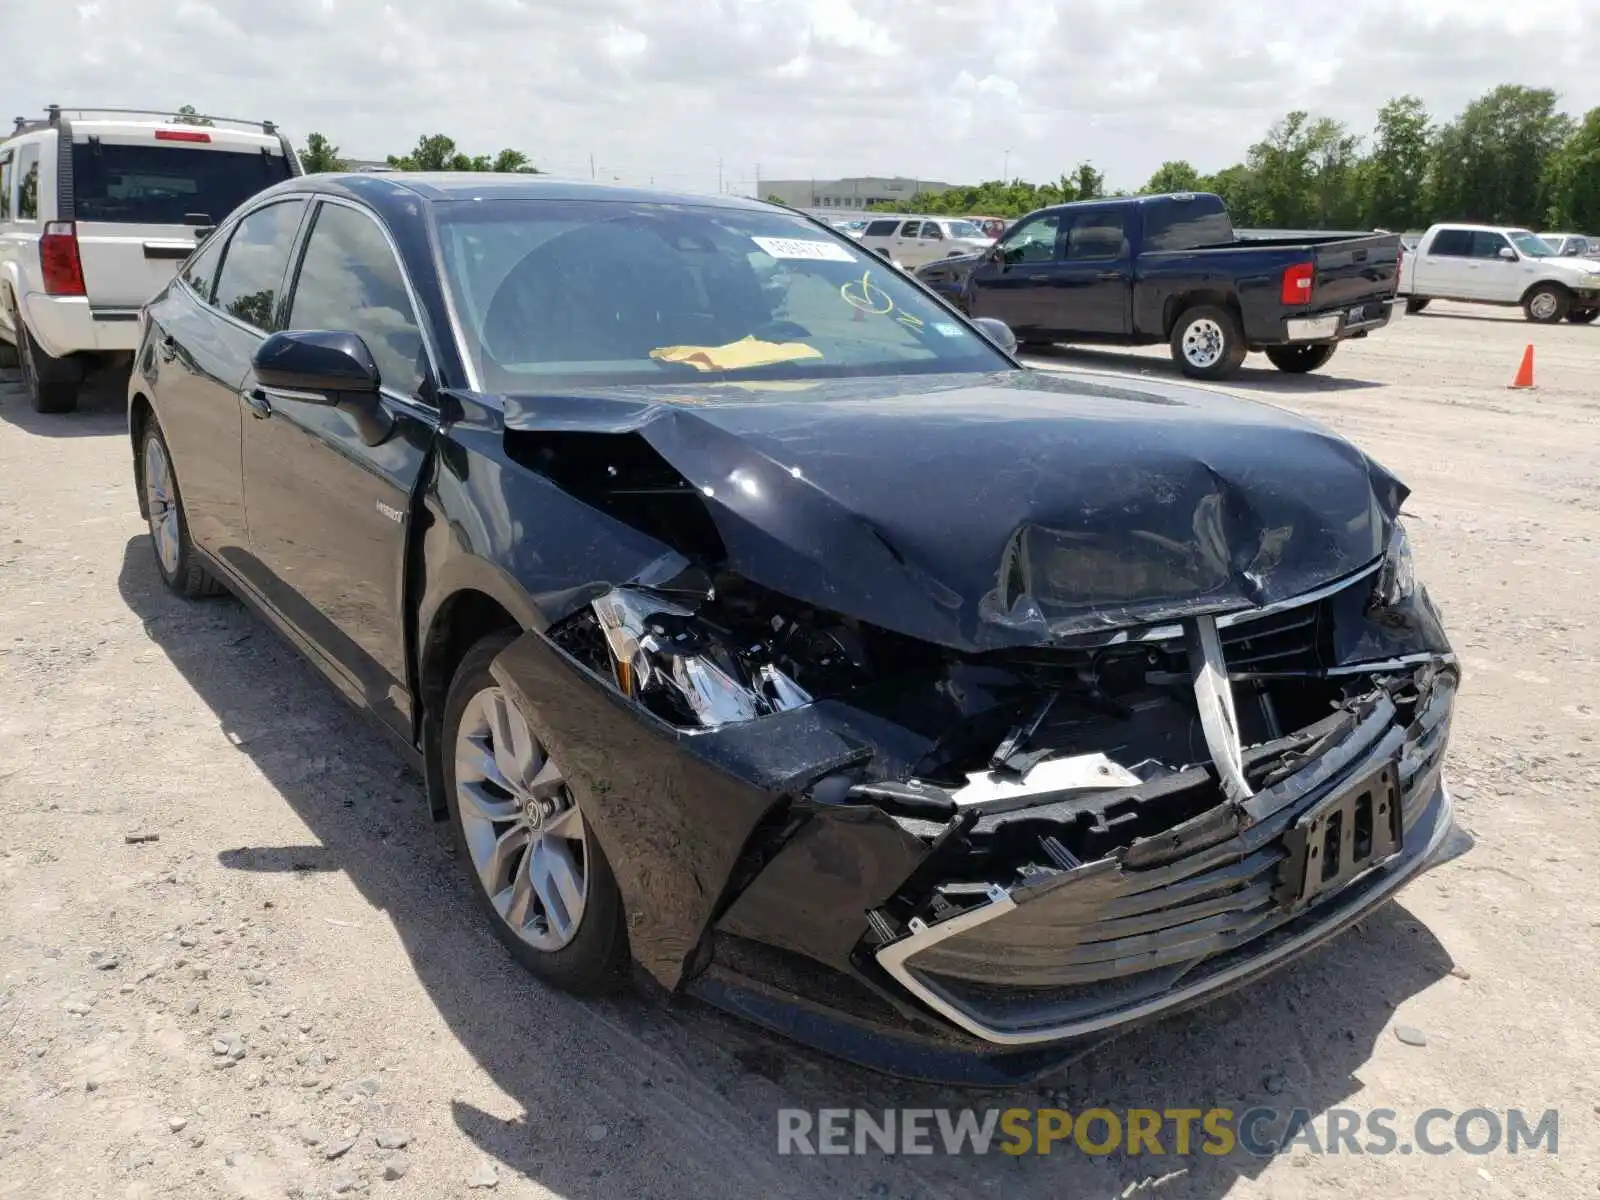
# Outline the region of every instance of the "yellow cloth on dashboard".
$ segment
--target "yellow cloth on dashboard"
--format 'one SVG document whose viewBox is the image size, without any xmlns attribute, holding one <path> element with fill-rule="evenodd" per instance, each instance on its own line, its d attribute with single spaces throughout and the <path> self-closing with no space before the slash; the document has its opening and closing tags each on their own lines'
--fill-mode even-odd
<svg viewBox="0 0 1600 1200">
<path fill-rule="evenodd" d="M 720 346 L 677 346 L 658 348 L 650 352 L 650 357 L 666 362 L 687 363 L 702 371 L 742 369 L 798 360 L 824 357 L 819 350 L 802 343 L 771 343 L 747 336 L 739 341 Z"/>
</svg>

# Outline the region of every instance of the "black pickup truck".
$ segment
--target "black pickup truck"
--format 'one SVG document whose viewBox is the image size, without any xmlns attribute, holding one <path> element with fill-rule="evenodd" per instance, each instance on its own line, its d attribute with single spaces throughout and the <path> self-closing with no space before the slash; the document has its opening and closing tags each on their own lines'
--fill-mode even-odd
<svg viewBox="0 0 1600 1200">
<path fill-rule="evenodd" d="M 921 267 L 914 274 L 972 316 L 1004 320 L 1024 345 L 1074 342 L 1142 345 L 1169 342 L 1173 359 L 1186 376 L 1219 380 L 1235 373 L 1248 351 L 1263 351 L 1279 370 L 1301 374 L 1326 364 L 1340 339 L 1363 336 L 1387 324 L 1394 313 L 1402 249 L 1399 235 L 1331 233 L 1237 237 L 1222 198 L 1204 192 L 1081 201 L 1039 210 L 1018 219 L 995 246 L 979 254 L 945 259 Z"/>
</svg>

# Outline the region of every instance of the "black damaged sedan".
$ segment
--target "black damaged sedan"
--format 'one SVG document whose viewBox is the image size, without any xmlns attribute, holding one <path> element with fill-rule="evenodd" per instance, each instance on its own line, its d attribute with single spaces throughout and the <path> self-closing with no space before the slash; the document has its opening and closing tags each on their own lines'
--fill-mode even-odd
<svg viewBox="0 0 1600 1200">
<path fill-rule="evenodd" d="M 1348 442 L 1277 409 L 1158 382 L 1030 372 L 1013 361 L 1005 328 L 975 325 L 847 239 L 778 206 L 503 176 L 310 176 L 265 191 L 220 226 L 146 310 L 129 404 L 134 470 L 161 577 L 187 598 L 227 590 L 246 601 L 395 737 L 424 771 L 434 816 L 451 822 L 484 913 L 514 954 L 545 981 L 585 993 L 645 975 L 822 1049 L 908 1076 L 986 1082 L 1025 1078 L 1116 1031 L 1248 982 L 1351 924 L 1458 845 L 1441 771 L 1459 670 L 1398 521 L 1405 486 Z"/>
</svg>

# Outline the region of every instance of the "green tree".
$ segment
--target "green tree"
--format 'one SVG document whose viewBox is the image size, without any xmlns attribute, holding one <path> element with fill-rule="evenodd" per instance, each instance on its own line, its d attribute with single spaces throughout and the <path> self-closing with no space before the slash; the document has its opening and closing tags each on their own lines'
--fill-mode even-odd
<svg viewBox="0 0 1600 1200">
<path fill-rule="evenodd" d="M 1548 201 L 1545 222 L 1547 228 L 1600 233 L 1600 108 L 1590 109 L 1579 127 L 1549 159 L 1544 184 Z"/>
<path fill-rule="evenodd" d="M 184 124 L 209 127 L 214 126 L 214 122 L 208 117 L 200 115 L 194 105 L 181 105 L 169 123 Z"/>
<path fill-rule="evenodd" d="M 1362 222 L 1362 206 L 1359 186 L 1360 164 L 1360 138 L 1350 134 L 1342 123 L 1328 118 L 1318 118 L 1305 130 L 1308 153 L 1311 222 L 1315 227 L 1351 229 Z"/>
<path fill-rule="evenodd" d="M 1249 148 L 1246 162 L 1255 180 L 1255 211 L 1252 215 L 1252 224 L 1292 228 L 1306 227 L 1312 219 L 1312 194 L 1309 185 L 1313 147 L 1309 137 L 1310 116 L 1306 111 L 1295 110 L 1272 126 L 1263 140 Z"/>
<path fill-rule="evenodd" d="M 526 154 L 517 150 L 508 148 L 500 150 L 489 169 L 498 173 L 538 173 Z"/>
<path fill-rule="evenodd" d="M 423 135 L 409 154 L 397 156 L 391 155 L 386 159 L 389 165 L 401 170 L 414 171 L 445 171 L 467 169 L 457 165 L 457 161 L 464 158 L 458 151 L 454 140 L 443 134 Z"/>
<path fill-rule="evenodd" d="M 1430 117 L 1421 99 L 1409 94 L 1390 100 L 1380 109 L 1372 140 L 1372 152 L 1361 165 L 1362 212 L 1365 224 L 1400 231 L 1422 228 L 1427 224 L 1424 193 L 1433 133 Z"/>
<path fill-rule="evenodd" d="M 1088 162 L 1079 163 L 1072 180 L 1075 194 L 1073 198 L 1081 200 L 1100 198 L 1105 195 L 1105 177 Z"/>
<path fill-rule="evenodd" d="M 1572 119 L 1556 110 L 1557 96 L 1552 89 L 1503 84 L 1468 104 L 1460 116 L 1440 129 L 1434 141 L 1429 174 L 1428 203 L 1434 220 L 1467 220 L 1495 224 L 1536 225 L 1549 207 L 1544 192 L 1549 163 L 1573 133 Z"/>
<path fill-rule="evenodd" d="M 1201 178 L 1198 172 L 1189 162 L 1182 160 L 1166 161 L 1151 177 L 1142 190 L 1146 194 L 1156 194 L 1201 191 Z"/>
<path fill-rule="evenodd" d="M 337 172 L 345 170 L 348 165 L 339 156 L 339 148 L 331 144 L 322 133 L 312 132 L 307 135 L 307 144 L 298 154 L 306 174 Z"/>
</svg>

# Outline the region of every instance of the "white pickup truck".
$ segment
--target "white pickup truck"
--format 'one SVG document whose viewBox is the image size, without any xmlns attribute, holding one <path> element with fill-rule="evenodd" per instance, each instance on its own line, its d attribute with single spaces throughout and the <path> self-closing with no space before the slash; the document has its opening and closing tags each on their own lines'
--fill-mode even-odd
<svg viewBox="0 0 1600 1200">
<path fill-rule="evenodd" d="M 1600 261 L 1559 256 L 1548 243 L 1528 230 L 1463 224 L 1438 224 L 1428 229 L 1414 251 L 1405 255 L 1398 289 L 1411 313 L 1421 312 L 1434 298 L 1522 307 L 1528 320 L 1540 323 L 1592 323 L 1600 313 Z"/>
</svg>

